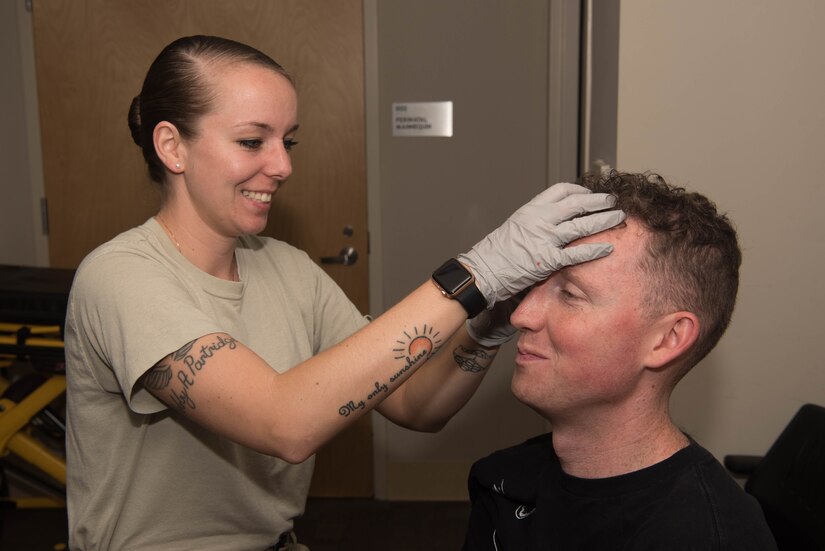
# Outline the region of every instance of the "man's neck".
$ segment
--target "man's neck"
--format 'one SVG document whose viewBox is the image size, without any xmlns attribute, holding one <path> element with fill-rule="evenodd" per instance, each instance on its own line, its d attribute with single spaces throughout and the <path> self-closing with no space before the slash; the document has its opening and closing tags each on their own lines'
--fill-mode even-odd
<svg viewBox="0 0 825 551">
<path fill-rule="evenodd" d="M 563 469 L 567 474 L 583 478 L 605 478 L 637 471 L 663 461 L 688 445 L 689 440 L 672 422 L 667 412 L 660 412 L 620 416 L 593 415 L 591 411 L 586 417 L 553 420 L 553 446 Z"/>
</svg>

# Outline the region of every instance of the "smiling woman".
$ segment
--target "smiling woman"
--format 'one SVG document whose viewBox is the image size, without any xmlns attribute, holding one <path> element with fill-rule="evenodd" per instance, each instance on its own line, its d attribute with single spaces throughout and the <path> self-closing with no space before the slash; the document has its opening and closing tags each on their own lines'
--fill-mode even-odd
<svg viewBox="0 0 825 551">
<path fill-rule="evenodd" d="M 274 195 L 293 172 L 290 151 L 296 144 L 298 102 L 293 82 L 280 65 L 252 47 L 211 35 L 180 38 L 163 49 L 149 69 L 140 95 L 132 102 L 129 120 L 133 137 L 142 150 L 151 178 L 160 185 L 164 195 L 158 214 L 93 250 L 77 270 L 66 319 L 68 501 L 72 549 L 300 549 L 290 529 L 303 510 L 313 469 L 313 453 L 373 408 L 400 426 L 422 431 L 437 431 L 471 398 L 499 348 L 484 339 L 491 324 L 469 336 L 466 318 L 507 300 L 560 266 L 608 255 L 611 247 L 596 243 L 563 249 L 565 242 L 608 228 L 621 220 L 609 197 L 577 186 L 559 185 L 538 196 L 451 265 L 463 274 L 460 290 L 434 277 L 370 324 L 332 280 L 305 253 L 281 241 L 256 235 L 265 228 Z M 568 219 L 583 212 L 597 213 L 569 223 Z"/>
<path fill-rule="evenodd" d="M 214 61 L 204 65 L 202 78 L 213 91 L 209 110 L 199 118 L 196 136 L 185 137 L 173 122 L 164 120 L 156 123 L 152 136 L 152 145 L 158 160 L 168 172 L 163 184 L 164 199 L 159 216 L 164 219 L 169 230 L 174 231 L 179 227 L 184 254 L 193 264 L 217 277 L 223 277 L 222 266 L 209 263 L 215 249 L 229 259 L 238 235 L 260 233 L 266 226 L 271 197 L 293 172 L 289 151 L 295 144 L 294 137 L 297 127 L 297 97 L 292 83 L 282 72 L 257 64 Z M 211 235 L 209 242 L 199 239 L 198 235 Z"/>
</svg>

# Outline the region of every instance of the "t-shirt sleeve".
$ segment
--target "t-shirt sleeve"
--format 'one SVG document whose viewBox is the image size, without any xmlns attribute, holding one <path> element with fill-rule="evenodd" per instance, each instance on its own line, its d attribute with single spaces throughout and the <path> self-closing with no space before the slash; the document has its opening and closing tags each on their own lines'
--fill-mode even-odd
<svg viewBox="0 0 825 551">
<path fill-rule="evenodd" d="M 221 331 L 218 323 L 198 307 L 197 301 L 171 273 L 169 269 L 156 260 L 131 252 L 112 251 L 96 255 L 83 263 L 76 274 L 70 301 L 70 309 L 81 346 L 100 359 L 95 365 L 107 365 L 111 374 L 92 372 L 93 376 L 106 388 L 104 381 L 113 374 L 121 391 L 132 410 L 138 413 L 151 413 L 165 409 L 165 405 L 137 383 L 142 375 L 164 357 L 198 337 Z"/>
<path fill-rule="evenodd" d="M 315 354 L 340 342 L 353 333 L 368 324 L 368 319 L 362 315 L 337 284 L 316 264 L 312 263 L 312 268 L 315 273 L 316 283 L 316 295 L 314 303 L 314 330 Z"/>
</svg>

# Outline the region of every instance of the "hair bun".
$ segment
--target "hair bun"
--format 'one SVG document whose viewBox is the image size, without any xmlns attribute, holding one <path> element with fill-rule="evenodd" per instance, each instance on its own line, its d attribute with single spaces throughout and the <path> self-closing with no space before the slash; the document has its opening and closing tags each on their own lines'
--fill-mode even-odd
<svg viewBox="0 0 825 551">
<path fill-rule="evenodd" d="M 129 126 L 133 140 L 137 145 L 142 147 L 141 117 L 140 110 L 140 95 L 134 97 L 129 108 L 128 121 Z"/>
</svg>

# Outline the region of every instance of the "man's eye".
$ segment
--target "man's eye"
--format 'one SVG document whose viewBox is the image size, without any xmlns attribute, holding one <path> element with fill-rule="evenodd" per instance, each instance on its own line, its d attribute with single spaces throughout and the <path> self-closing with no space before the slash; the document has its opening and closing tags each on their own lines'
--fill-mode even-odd
<svg viewBox="0 0 825 551">
<path fill-rule="evenodd" d="M 262 141 L 258 139 L 250 139 L 248 140 L 241 140 L 238 142 L 243 148 L 251 150 L 256 150 L 261 147 Z"/>
<path fill-rule="evenodd" d="M 567 301 L 577 299 L 578 297 L 574 294 L 565 289 L 560 289 L 559 292 L 562 298 L 563 299 Z"/>
<path fill-rule="evenodd" d="M 288 139 L 284 139 L 283 143 L 286 150 L 289 151 L 299 143 L 293 139 L 287 138 Z"/>
</svg>

